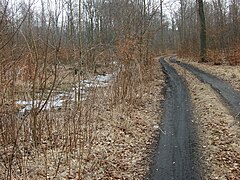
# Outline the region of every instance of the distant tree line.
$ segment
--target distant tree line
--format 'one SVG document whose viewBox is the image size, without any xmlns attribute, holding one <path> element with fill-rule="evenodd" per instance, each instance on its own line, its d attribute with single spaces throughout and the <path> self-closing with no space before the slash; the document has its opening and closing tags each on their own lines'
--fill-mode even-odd
<svg viewBox="0 0 240 180">
<path fill-rule="evenodd" d="M 39 59 L 49 59 L 51 53 L 53 61 L 63 61 L 66 63 L 78 62 L 78 66 L 94 69 L 96 65 L 97 55 L 107 49 L 114 53 L 119 42 L 127 39 L 136 41 L 136 45 L 139 51 L 139 60 L 145 61 L 151 51 L 159 54 L 169 51 L 176 51 L 181 55 L 198 56 L 200 41 L 200 17 L 198 11 L 198 1 L 186 0 L 179 0 L 174 2 L 177 8 L 171 9 L 169 4 L 163 0 L 160 1 L 154 0 L 70 0 L 66 1 L 62 0 L 55 1 L 43 0 L 38 5 L 33 1 L 22 2 L 6 0 L 0 2 L 0 49 L 1 61 L 12 59 L 20 59 L 30 53 L 32 58 Z M 209 50 L 216 50 L 227 51 L 239 43 L 240 35 L 240 2 L 237 0 L 212 0 L 207 2 L 202 1 L 205 14 L 206 34 L 207 39 L 206 43 Z M 167 13 L 163 7 L 169 7 Z"/>
</svg>

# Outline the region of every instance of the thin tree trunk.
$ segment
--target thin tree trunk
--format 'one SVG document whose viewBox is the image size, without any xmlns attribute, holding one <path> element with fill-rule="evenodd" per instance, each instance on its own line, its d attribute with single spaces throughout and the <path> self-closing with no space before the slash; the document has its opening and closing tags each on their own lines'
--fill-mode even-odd
<svg viewBox="0 0 240 180">
<path fill-rule="evenodd" d="M 160 0 L 160 22 L 161 30 L 160 35 L 161 33 L 161 40 L 160 38 L 161 43 L 160 41 L 161 45 L 161 51 L 163 51 L 164 47 L 163 48 L 164 44 L 164 41 L 163 43 L 164 39 L 163 34 L 164 36 L 163 31 L 163 0 Z"/>
<path fill-rule="evenodd" d="M 198 4 L 199 15 L 200 23 L 200 62 L 207 62 L 206 55 L 206 50 L 207 46 L 206 39 L 206 29 L 205 18 L 203 4 L 203 0 L 197 0 Z"/>
</svg>

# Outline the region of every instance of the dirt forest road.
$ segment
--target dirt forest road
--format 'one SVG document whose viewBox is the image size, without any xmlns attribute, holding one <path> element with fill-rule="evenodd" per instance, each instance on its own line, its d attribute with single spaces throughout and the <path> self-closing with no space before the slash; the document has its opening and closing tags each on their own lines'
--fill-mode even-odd
<svg viewBox="0 0 240 180">
<path fill-rule="evenodd" d="M 222 98 L 223 98 L 224 102 L 228 104 L 231 110 L 235 115 L 236 118 L 239 118 L 240 108 L 240 92 L 235 90 L 226 82 L 218 78 L 217 77 L 203 71 L 189 64 L 184 63 L 179 61 L 177 61 L 174 59 L 173 59 L 170 61 L 176 63 L 194 74 L 199 80 L 204 82 L 210 84 L 213 89 L 217 91 Z"/>
<path fill-rule="evenodd" d="M 166 100 L 164 104 L 164 114 L 162 119 L 161 130 L 157 147 L 154 155 L 150 173 L 150 179 L 157 180 L 157 179 L 166 180 L 174 179 L 178 180 L 199 179 L 230 179 L 228 178 L 238 179 L 240 174 L 240 156 L 239 129 L 238 118 L 240 110 L 240 92 L 236 91 L 226 82 L 189 64 L 178 61 L 171 57 L 168 63 L 161 57 L 160 62 L 167 77 L 165 94 Z M 208 89 L 204 92 L 212 93 L 210 99 L 203 102 L 207 105 L 216 100 L 217 104 L 224 107 L 219 112 L 222 117 L 217 116 L 211 119 L 210 114 L 217 110 L 212 111 L 207 107 L 207 114 L 205 111 L 201 120 L 195 124 L 194 108 L 199 105 L 192 105 L 193 98 L 189 90 L 192 78 L 198 79 L 201 84 L 200 93 L 204 88 Z M 213 165 L 211 168 L 203 167 L 204 160 Z M 229 120 L 224 114 L 232 114 L 233 120 Z M 228 125 L 230 121 L 234 121 L 234 129 Z M 203 147 L 206 149 L 201 149 L 202 153 L 199 153 L 199 147 Z M 200 140 L 206 141 L 204 146 Z M 196 130 L 203 127 L 207 129 Z M 201 131 L 203 135 L 197 134 Z M 194 84 L 191 88 L 195 88 Z M 216 153 L 216 157 L 211 157 L 215 155 Z M 206 106 L 204 104 L 200 106 Z M 194 99 L 199 99 L 195 97 Z M 210 135 L 208 140 L 209 133 Z"/>
</svg>

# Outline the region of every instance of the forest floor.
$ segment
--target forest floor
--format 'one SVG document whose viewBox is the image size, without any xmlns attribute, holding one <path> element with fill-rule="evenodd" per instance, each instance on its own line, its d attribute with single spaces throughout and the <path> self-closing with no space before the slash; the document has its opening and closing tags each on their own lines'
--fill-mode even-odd
<svg viewBox="0 0 240 180">
<path fill-rule="evenodd" d="M 96 90 L 94 98 L 94 105 L 83 111 L 86 115 L 93 109 L 94 113 L 89 115 L 91 122 L 86 127 L 86 137 L 91 136 L 92 140 L 82 146 L 83 155 L 79 149 L 74 149 L 74 144 L 69 143 L 73 134 L 72 125 L 75 112 L 71 108 L 67 110 L 56 110 L 56 116 L 44 112 L 40 118 L 46 116 L 46 124 L 52 119 L 57 119 L 56 126 L 61 132 L 66 129 L 66 136 L 58 134 L 53 129 L 53 134 L 56 138 L 55 144 L 48 143 L 49 137 L 47 133 L 42 137 L 46 139 L 41 148 L 35 148 L 28 140 L 15 147 L 16 151 L 12 155 L 10 146 L 0 147 L 0 179 L 6 179 L 8 161 L 13 159 L 11 179 L 82 179 L 86 180 L 97 179 L 146 179 L 151 174 L 153 178 L 158 177 L 169 178 L 159 171 L 167 168 L 171 170 L 170 176 L 185 179 L 185 173 L 197 176 L 192 179 L 238 179 L 240 175 L 240 126 L 238 117 L 224 101 L 220 92 L 213 89 L 211 85 L 199 80 L 196 76 L 166 56 L 167 69 L 163 69 L 157 58 L 152 72 L 152 80 L 146 83 L 142 90 L 142 99 L 137 99 L 133 106 L 119 103 L 113 107 L 110 101 L 108 87 L 102 87 Z M 235 90 L 240 90 L 240 66 L 232 66 L 204 64 L 178 59 L 180 63 L 184 62 L 218 77 L 229 83 Z M 179 97 L 179 102 L 175 103 L 175 97 L 170 98 L 173 92 L 181 90 L 187 93 L 187 99 Z M 166 86 L 170 79 L 165 76 L 171 76 L 179 87 L 181 83 L 183 88 L 170 89 L 172 85 Z M 158 169 L 160 175 L 153 175 L 151 169 L 153 165 L 153 158 L 160 163 L 153 168 Z M 183 154 L 194 158 L 194 164 L 180 156 L 183 149 Z M 200 167 L 199 175 L 192 173 L 192 167 Z M 154 154 L 155 150 L 160 153 L 164 152 L 169 153 L 166 157 L 162 154 L 158 157 Z M 168 163 L 167 167 L 156 168 L 162 162 Z M 182 161 L 187 166 L 178 166 L 178 160 Z M 166 122 L 166 117 L 174 117 L 171 122 Z M 183 118 L 178 123 L 174 122 L 177 117 Z M 167 159 L 160 159 L 171 156 L 170 165 Z M 188 118 L 181 114 L 183 108 Z M 171 102 L 176 105 L 172 112 Z M 170 148 L 180 149 L 180 151 L 174 151 Z M 19 142 L 24 141 L 20 137 Z M 163 152 L 160 148 L 166 148 Z M 66 121 L 61 122 L 65 117 Z M 166 147 L 169 142 L 170 146 Z"/>
<path fill-rule="evenodd" d="M 234 107 L 234 110 L 239 110 L 239 104 L 235 104 L 232 106 L 228 106 L 226 102 L 228 99 L 223 99 L 222 95 L 231 91 L 230 85 L 232 85 L 234 89 L 238 89 L 240 80 L 239 73 L 239 67 L 219 66 L 213 66 L 209 64 L 189 63 L 199 68 L 222 79 L 223 79 L 231 84 L 224 90 L 215 89 L 214 84 L 207 84 L 207 81 L 212 75 L 205 75 L 204 79 L 199 80 L 199 73 L 196 73 L 191 67 L 186 70 L 185 66 L 180 66 L 184 60 L 180 60 L 177 64 L 176 61 L 169 60 L 170 65 L 176 69 L 179 75 L 185 79 L 191 98 L 193 114 L 194 117 L 191 121 L 194 125 L 198 139 L 198 142 L 194 146 L 195 151 L 198 155 L 198 160 L 201 167 L 202 177 L 196 177 L 193 179 L 238 179 L 240 176 L 240 131 L 239 120 L 236 113 L 230 108 Z M 179 174 L 175 174 L 179 172 L 175 170 L 172 176 L 173 178 L 180 174 L 183 177 L 188 177 L 188 172 L 184 171 Z M 235 98 L 239 100 L 239 94 L 237 93 Z"/>
<path fill-rule="evenodd" d="M 0 145 L 0 179 L 5 179 L 11 177 L 11 179 L 82 179 L 86 180 L 99 179 L 144 179 L 147 175 L 150 165 L 153 146 L 160 130 L 161 112 L 161 105 L 164 100 L 163 90 L 165 77 L 158 60 L 155 60 L 152 72 L 152 78 L 142 89 L 142 98 L 137 99 L 133 105 L 124 104 L 119 103 L 113 106 L 111 100 L 111 85 L 97 88 L 93 96 L 94 103 L 84 101 L 86 108 L 80 113 L 68 106 L 67 109 L 63 107 L 52 111 L 43 111 L 39 116 L 42 124 L 48 124 L 47 128 L 43 130 L 42 139 L 43 143 L 36 147 L 32 144 L 32 140 L 23 136 L 17 139 L 17 145 L 8 145 L 4 146 Z M 31 117 L 27 116 L 25 120 L 19 120 L 27 124 L 31 121 Z M 81 135 L 73 132 L 77 131 L 74 126 L 81 129 L 85 132 L 80 131 Z M 81 113 L 87 118 L 79 121 L 79 117 Z M 76 126 L 76 123 L 84 123 L 87 125 Z M 81 145 L 82 139 L 87 139 L 88 141 Z M 10 168 L 8 162 L 12 161 Z M 77 138 L 81 140 L 73 141 Z M 10 175 L 10 169 L 12 170 Z"/>
<path fill-rule="evenodd" d="M 135 104 L 128 109 L 129 113 L 121 113 L 121 109 L 127 105 L 125 104 L 118 104 L 111 113 L 109 110 L 110 106 L 106 102 L 100 101 L 98 102 L 99 106 L 97 107 L 99 122 L 99 127 L 95 142 L 92 148 L 95 157 L 93 161 L 88 163 L 96 164 L 97 166 L 94 171 L 90 171 L 86 174 L 84 179 L 144 179 L 149 171 L 153 146 L 160 130 L 160 125 L 162 110 L 161 105 L 164 100 L 163 90 L 165 77 L 160 66 L 157 59 L 152 73 L 153 80 L 147 83 L 146 87 L 143 87 L 143 96 L 141 100 L 136 102 Z"/>
</svg>

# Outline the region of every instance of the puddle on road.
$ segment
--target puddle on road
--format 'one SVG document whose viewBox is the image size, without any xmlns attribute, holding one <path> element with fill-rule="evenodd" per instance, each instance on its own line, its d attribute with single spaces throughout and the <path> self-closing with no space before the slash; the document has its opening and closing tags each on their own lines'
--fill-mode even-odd
<svg viewBox="0 0 240 180">
<path fill-rule="evenodd" d="M 77 99 L 75 95 L 79 92 L 78 88 L 78 85 L 75 85 L 75 87 L 72 87 L 70 91 L 55 92 L 54 90 L 53 94 L 57 94 L 52 96 L 48 101 L 44 108 L 44 110 L 57 109 L 63 107 L 63 105 L 67 102 L 73 102 Z M 83 101 L 85 100 L 89 90 L 87 89 L 92 88 L 107 87 L 109 83 L 113 76 L 112 74 L 106 74 L 102 75 L 98 75 L 92 79 L 90 80 L 82 80 L 80 83 L 81 91 L 80 89 L 81 100 Z M 30 99 L 29 101 L 25 100 L 17 100 L 15 103 L 21 107 L 19 114 L 22 115 L 31 110 L 33 106 L 33 103 Z M 37 107 L 41 107 L 44 105 L 45 101 L 35 100 L 34 102 L 34 106 Z"/>
</svg>

